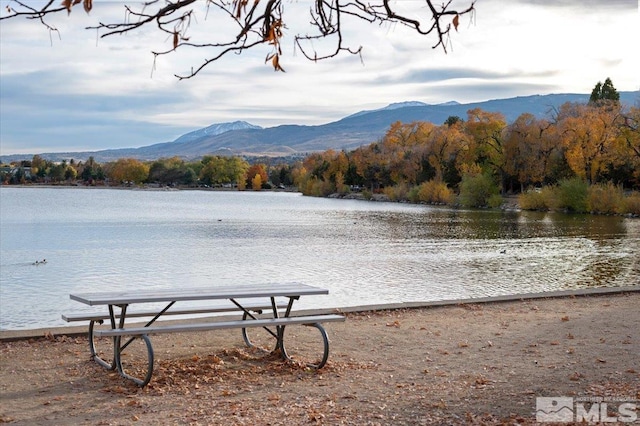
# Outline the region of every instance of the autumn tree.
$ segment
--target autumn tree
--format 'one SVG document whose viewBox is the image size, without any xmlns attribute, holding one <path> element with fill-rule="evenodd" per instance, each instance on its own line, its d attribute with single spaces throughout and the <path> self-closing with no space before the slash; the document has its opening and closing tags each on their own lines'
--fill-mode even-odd
<svg viewBox="0 0 640 426">
<path fill-rule="evenodd" d="M 558 144 L 558 138 L 553 125 L 545 119 L 536 119 L 530 112 L 521 115 L 504 130 L 505 168 L 506 172 L 517 179 L 521 185 L 521 190 L 532 184 L 542 184 L 549 173 L 554 155 L 559 155 Z"/>
<path fill-rule="evenodd" d="M 251 180 L 251 185 L 253 190 L 256 191 L 261 190 L 263 181 L 260 174 L 256 174 Z"/>
<path fill-rule="evenodd" d="M 31 162 L 31 172 L 33 176 L 42 177 L 46 176 L 47 168 L 49 167 L 48 162 L 38 155 L 34 155 Z"/>
<path fill-rule="evenodd" d="M 404 124 L 400 122 L 396 122 L 392 124 L 382 140 L 381 149 L 391 181 L 396 184 L 416 184 L 421 169 L 424 150 L 428 139 L 435 126 L 431 123 L 425 122 L 415 122 Z"/>
<path fill-rule="evenodd" d="M 277 71 L 284 71 L 282 64 L 282 43 L 287 25 L 291 26 L 295 20 L 289 13 L 295 13 L 296 3 L 283 0 L 254 1 L 246 0 L 147 0 L 139 6 L 123 5 L 125 18 L 121 21 L 100 23 L 87 29 L 97 30 L 101 38 L 126 34 L 137 34 L 144 28 L 154 29 L 170 42 L 166 49 L 152 52 L 155 57 L 169 54 L 177 50 L 196 48 L 206 50 L 205 59 L 185 74 L 175 76 L 181 79 L 193 77 L 207 66 L 225 56 L 263 47 L 267 49 L 266 61 Z M 307 12 L 309 18 L 300 20 L 307 23 L 293 39 L 296 49 L 309 60 L 316 61 L 335 57 L 342 53 L 361 54 L 363 46 L 349 46 L 344 28 L 357 20 L 377 25 L 401 25 L 410 29 L 418 36 L 434 36 L 433 48 L 441 47 L 446 52 L 452 28 L 457 32 L 461 16 L 474 13 L 475 0 L 471 1 L 460 9 L 453 8 L 450 1 L 440 4 L 432 0 L 421 0 L 414 2 L 398 2 L 390 0 L 355 1 L 347 0 L 313 0 Z M 6 15 L 0 19 L 24 18 L 40 22 L 51 32 L 59 32 L 49 19 L 50 14 L 69 13 L 82 6 L 87 13 L 95 8 L 92 0 L 11 0 L 7 6 Z M 208 31 L 205 39 L 194 39 L 191 29 L 192 24 L 204 25 L 203 21 L 214 21 L 216 27 L 227 29 L 213 33 Z M 93 14 L 100 13 L 98 4 Z M 320 50 L 319 45 L 329 46 Z"/>
<path fill-rule="evenodd" d="M 480 165 L 498 177 L 500 181 L 501 192 L 504 192 L 506 179 L 505 160 L 502 132 L 506 126 L 506 119 L 501 113 L 485 111 L 479 108 L 476 108 L 468 111 L 468 119 L 465 125 L 466 130 L 468 134 L 472 139 L 469 152 L 476 161 Z"/>
<path fill-rule="evenodd" d="M 149 166 L 136 159 L 128 158 L 124 158 L 116 161 L 116 162 L 105 165 L 105 172 L 107 177 L 118 183 L 125 182 L 129 182 L 137 184 L 144 182 L 147 178 L 149 173 Z"/>
<path fill-rule="evenodd" d="M 342 193 L 348 192 L 345 183 L 345 178 L 348 172 L 349 164 L 349 159 L 344 151 L 339 151 L 341 152 L 334 153 L 334 157 L 326 171 L 325 177 L 335 185 L 335 191 Z"/>
<path fill-rule="evenodd" d="M 295 174 L 295 182 L 301 192 L 306 195 L 321 196 L 325 196 L 345 188 L 338 188 L 337 184 L 341 186 L 344 185 L 344 178 L 345 174 L 348 169 L 349 161 L 344 152 L 337 153 L 331 149 L 321 153 L 313 153 L 307 156 L 302 163 Z"/>
<path fill-rule="evenodd" d="M 614 165 L 627 171 L 626 178 L 637 187 L 640 187 L 640 107 L 632 107 L 629 111 L 623 114 L 620 130 L 618 137 L 614 143 L 613 156 L 613 161 Z"/>
<path fill-rule="evenodd" d="M 243 188 L 246 182 L 246 176 L 249 169 L 249 164 L 244 160 L 237 157 L 205 156 L 201 161 L 203 165 L 200 171 L 199 178 L 202 183 L 209 185 L 215 185 L 237 183 L 241 183 Z"/>
<path fill-rule="evenodd" d="M 456 168 L 455 164 L 459 156 L 460 152 L 468 146 L 469 138 L 464 129 L 464 122 L 460 119 L 451 119 L 451 116 L 444 125 L 439 126 L 432 131 L 428 139 L 425 155 L 428 162 L 435 172 L 434 180 L 437 182 L 445 182 L 450 185 L 458 184 L 457 173 L 456 178 L 452 178 L 452 173 Z M 444 175 L 448 175 L 446 180 Z"/>
<path fill-rule="evenodd" d="M 268 176 L 266 170 L 266 165 L 257 163 L 249 167 L 245 175 L 246 186 L 251 187 L 255 190 L 255 189 L 259 189 L 268 182 Z M 259 188 L 255 188 L 255 183 L 257 182 L 261 183 Z M 259 176 L 259 180 L 256 179 L 256 176 Z"/>
<path fill-rule="evenodd" d="M 355 167 L 356 172 L 361 178 L 364 185 L 369 188 L 372 192 L 385 183 L 388 171 L 385 167 L 386 160 L 383 156 L 379 141 L 368 146 L 358 148 L 352 153 L 351 158 Z"/>
<path fill-rule="evenodd" d="M 606 170 L 612 150 L 612 145 L 618 136 L 619 128 L 618 122 L 622 119 L 620 107 L 614 108 L 603 108 L 589 104 L 565 103 L 560 109 L 558 125 L 562 143 L 565 149 L 565 155 L 567 162 L 575 174 L 579 177 L 586 180 L 590 183 L 596 183 Z"/>
</svg>

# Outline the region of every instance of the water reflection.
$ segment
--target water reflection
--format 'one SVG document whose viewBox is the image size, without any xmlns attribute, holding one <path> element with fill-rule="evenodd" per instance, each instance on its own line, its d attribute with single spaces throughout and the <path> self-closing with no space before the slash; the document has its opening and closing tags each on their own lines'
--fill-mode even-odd
<svg viewBox="0 0 640 426">
<path fill-rule="evenodd" d="M 640 220 L 612 217 L 528 212 L 474 211 L 401 204 L 308 198 L 298 194 L 182 191 L 164 192 L 64 189 L 0 189 L 1 202 L 0 328 L 32 328 L 38 326 L 66 325 L 59 319 L 62 312 L 84 308 L 68 300 L 69 292 L 127 288 L 157 288 L 183 286 L 228 285 L 243 283 L 298 281 L 329 288 L 329 297 L 301 302 L 300 308 L 345 306 L 463 298 L 601 286 L 636 285 L 640 279 Z M 33 260 L 47 258 L 47 265 L 33 267 Z"/>
</svg>

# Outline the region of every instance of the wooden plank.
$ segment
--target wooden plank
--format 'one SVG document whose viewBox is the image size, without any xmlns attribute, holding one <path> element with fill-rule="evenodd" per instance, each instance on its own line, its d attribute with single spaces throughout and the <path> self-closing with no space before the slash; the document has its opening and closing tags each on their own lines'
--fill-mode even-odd
<svg viewBox="0 0 640 426">
<path fill-rule="evenodd" d="M 145 327 L 128 328 L 122 329 L 97 330 L 93 331 L 96 336 L 106 337 L 149 334 L 158 334 L 188 332 L 199 331 L 206 331 L 220 329 L 259 327 L 266 327 L 282 325 L 307 324 L 342 321 L 345 321 L 345 317 L 341 315 L 329 314 L 318 315 L 280 318 L 273 318 L 250 320 L 244 320 L 188 324 Z"/>
<path fill-rule="evenodd" d="M 181 315 L 200 314 L 213 313 L 236 312 L 242 312 L 241 309 L 234 305 L 221 306 L 206 308 L 197 308 L 176 310 L 170 309 L 161 316 L 170 315 Z M 68 322 L 85 321 L 91 321 L 106 320 L 110 318 L 108 313 L 79 313 L 77 314 L 63 314 L 62 319 Z M 147 311 L 127 312 L 126 318 L 152 317 L 158 314 L 159 310 Z M 247 310 L 255 312 L 261 310 L 272 310 L 271 304 L 259 303 L 254 304 L 246 304 L 242 306 Z M 287 303 L 279 301 L 276 305 L 278 309 L 283 309 L 287 307 Z M 114 316 L 120 318 L 119 313 Z"/>
<path fill-rule="evenodd" d="M 309 295 L 327 295 L 329 290 L 298 283 L 272 284 L 241 285 L 231 286 L 160 289 L 108 292 L 70 294 L 71 299 L 89 305 L 124 305 L 136 303 L 145 303 L 175 301 L 189 301 L 204 300 L 273 297 L 295 297 Z"/>
</svg>

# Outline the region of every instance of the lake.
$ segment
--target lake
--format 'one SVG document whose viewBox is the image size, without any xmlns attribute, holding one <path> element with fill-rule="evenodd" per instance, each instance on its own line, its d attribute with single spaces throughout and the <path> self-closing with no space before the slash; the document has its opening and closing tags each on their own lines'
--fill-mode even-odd
<svg viewBox="0 0 640 426">
<path fill-rule="evenodd" d="M 28 329 L 66 325 L 60 318 L 61 313 L 93 309 L 69 300 L 69 293 L 137 288 L 157 288 L 298 281 L 328 288 L 331 294 L 301 300 L 296 308 L 357 306 L 373 304 L 456 299 L 593 287 L 637 285 L 640 281 L 640 219 L 552 213 L 466 210 L 418 205 L 305 197 L 297 193 L 278 192 L 194 191 L 84 188 L 0 187 L 0 329 Z"/>
</svg>

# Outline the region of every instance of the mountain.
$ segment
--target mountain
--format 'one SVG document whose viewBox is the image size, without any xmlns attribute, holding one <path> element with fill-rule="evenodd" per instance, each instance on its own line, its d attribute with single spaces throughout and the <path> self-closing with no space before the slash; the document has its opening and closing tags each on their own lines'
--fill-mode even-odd
<svg viewBox="0 0 640 426">
<path fill-rule="evenodd" d="M 349 116 L 344 118 L 350 118 L 374 112 L 382 111 L 387 110 L 393 110 L 401 108 L 419 106 L 428 106 L 429 104 L 417 101 L 404 101 L 406 102 L 392 103 L 385 107 L 379 109 L 373 110 L 367 110 L 358 112 Z"/>
<path fill-rule="evenodd" d="M 469 109 L 480 108 L 485 111 L 502 113 L 510 123 L 523 113 L 530 113 L 538 117 L 549 116 L 565 102 L 588 102 L 590 94 L 553 94 L 517 97 L 465 104 L 460 104 L 454 101 L 436 105 L 431 105 L 416 101 L 391 104 L 383 108 L 358 112 L 331 123 L 313 126 L 295 125 L 295 124 L 264 128 L 242 121 L 215 124 L 186 134 L 171 142 L 166 142 L 138 148 L 106 150 L 91 152 L 46 153 L 40 154 L 43 158 L 53 161 L 72 158 L 83 161 L 92 155 L 97 162 L 111 161 L 125 157 L 147 160 L 177 156 L 190 160 L 207 155 L 280 156 L 305 155 L 310 152 L 329 150 L 349 150 L 380 140 L 391 124 L 398 121 L 406 123 L 417 121 L 426 121 L 441 125 L 449 116 L 457 116 L 466 119 Z M 630 92 L 620 92 L 621 103 L 630 106 L 640 103 L 640 91 Z M 0 158 L 3 163 L 24 159 L 29 160 L 33 155 L 7 155 Z"/>
<path fill-rule="evenodd" d="M 214 124 L 205 128 L 201 129 L 185 134 L 173 141 L 176 143 L 184 143 L 199 139 L 218 135 L 230 131 L 248 129 L 262 129 L 262 127 L 250 124 L 245 121 L 233 121 L 235 122 Z"/>
</svg>

